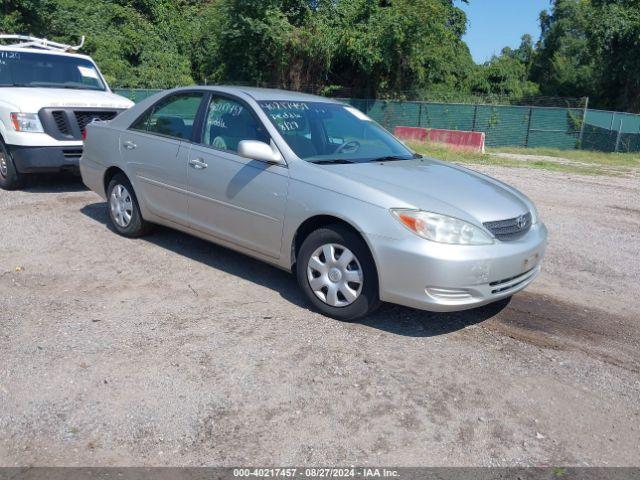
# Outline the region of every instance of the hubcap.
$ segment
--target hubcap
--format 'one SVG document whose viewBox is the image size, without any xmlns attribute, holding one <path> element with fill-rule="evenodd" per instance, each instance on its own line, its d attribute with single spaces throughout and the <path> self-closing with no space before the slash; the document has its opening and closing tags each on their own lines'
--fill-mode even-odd
<svg viewBox="0 0 640 480">
<path fill-rule="evenodd" d="M 3 152 L 0 151 L 0 173 L 3 177 L 7 177 L 8 173 L 7 163 Z"/>
<path fill-rule="evenodd" d="M 334 307 L 345 307 L 355 302 L 362 292 L 363 280 L 363 274 L 361 266 L 356 256 L 347 248 L 338 244 L 325 244 L 314 251 L 309 260 L 307 270 L 307 275 L 310 286 L 316 296 L 325 303 Z"/>
<path fill-rule="evenodd" d="M 125 229 L 130 224 L 133 213 L 132 197 L 125 186 L 118 184 L 113 189 L 110 198 L 110 206 L 112 217 L 117 225 Z"/>
</svg>

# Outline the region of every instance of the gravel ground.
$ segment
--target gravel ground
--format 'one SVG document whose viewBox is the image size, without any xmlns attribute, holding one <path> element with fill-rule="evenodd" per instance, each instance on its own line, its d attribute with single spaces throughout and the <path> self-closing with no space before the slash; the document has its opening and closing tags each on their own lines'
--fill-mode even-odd
<svg viewBox="0 0 640 480">
<path fill-rule="evenodd" d="M 507 302 L 460 314 L 432 314 L 389 305 L 362 323 L 344 324 L 308 311 L 291 275 L 193 237 L 164 229 L 143 240 L 126 240 L 107 228 L 105 204 L 73 179 L 39 180 L 23 192 L 0 192 L 0 465 L 112 466 L 141 465 L 384 465 L 640 465 L 640 184 L 637 179 L 584 176 L 495 167 L 482 170 L 516 185 L 534 199 L 552 235 L 543 273 L 533 286 Z"/>
</svg>

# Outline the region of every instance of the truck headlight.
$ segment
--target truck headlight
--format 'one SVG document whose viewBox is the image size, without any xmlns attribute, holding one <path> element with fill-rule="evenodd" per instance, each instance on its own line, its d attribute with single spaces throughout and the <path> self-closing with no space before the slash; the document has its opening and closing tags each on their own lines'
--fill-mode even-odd
<svg viewBox="0 0 640 480">
<path fill-rule="evenodd" d="M 481 228 L 459 219 L 435 213 L 418 210 L 400 209 L 392 209 L 391 212 L 405 227 L 421 237 L 431 241 L 447 244 L 464 245 L 486 245 L 495 243 L 493 238 Z"/>
<path fill-rule="evenodd" d="M 15 112 L 10 114 L 12 124 L 15 130 L 19 132 L 44 133 L 43 127 L 37 113 L 21 113 Z"/>
</svg>

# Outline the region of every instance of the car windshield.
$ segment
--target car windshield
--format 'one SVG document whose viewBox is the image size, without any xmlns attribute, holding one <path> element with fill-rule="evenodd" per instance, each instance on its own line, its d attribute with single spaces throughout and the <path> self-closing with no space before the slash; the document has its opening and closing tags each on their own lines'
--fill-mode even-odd
<svg viewBox="0 0 640 480">
<path fill-rule="evenodd" d="M 402 160 L 414 158 L 414 154 L 391 134 L 360 111 L 347 105 L 322 102 L 270 101 L 260 101 L 259 105 L 267 115 L 290 147 L 301 159 L 315 163 L 360 163 L 378 160 Z"/>
<path fill-rule="evenodd" d="M 104 91 L 106 88 L 94 64 L 88 60 L 77 57 L 37 53 L 1 50 L 0 55 L 0 87 L 62 88 L 97 90 Z"/>
</svg>

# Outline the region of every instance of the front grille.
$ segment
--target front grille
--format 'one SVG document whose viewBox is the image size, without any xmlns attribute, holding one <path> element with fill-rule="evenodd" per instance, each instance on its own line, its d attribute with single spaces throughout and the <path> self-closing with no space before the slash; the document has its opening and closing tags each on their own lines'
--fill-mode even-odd
<svg viewBox="0 0 640 480">
<path fill-rule="evenodd" d="M 86 111 L 74 111 L 75 117 L 81 132 L 84 132 L 86 126 L 94 120 L 105 121 L 112 120 L 117 114 L 117 112 L 111 111 L 107 112 L 103 111 Z"/>
<path fill-rule="evenodd" d="M 63 152 L 64 157 L 68 159 L 72 159 L 79 158 L 82 156 L 83 150 L 81 149 L 64 149 Z"/>
<path fill-rule="evenodd" d="M 489 283 L 491 287 L 494 287 L 490 293 L 495 294 L 501 293 L 505 291 L 513 289 L 528 281 L 535 272 L 537 267 L 516 276 Z"/>
<path fill-rule="evenodd" d="M 532 216 L 530 212 L 520 216 L 505 220 L 490 222 L 485 222 L 483 225 L 498 239 L 502 241 L 508 241 L 518 239 L 530 230 L 532 223 Z"/>
<path fill-rule="evenodd" d="M 71 129 L 68 121 L 67 116 L 64 111 L 53 111 L 52 114 L 55 124 L 61 134 L 65 135 L 71 135 Z"/>
<path fill-rule="evenodd" d="M 118 109 L 95 110 L 94 108 L 80 109 L 82 108 L 61 108 L 44 108 L 40 110 L 39 115 L 41 121 L 45 132 L 57 140 L 81 140 L 84 132 L 88 124 L 95 120 L 106 121 L 114 119 L 122 110 Z"/>
</svg>

